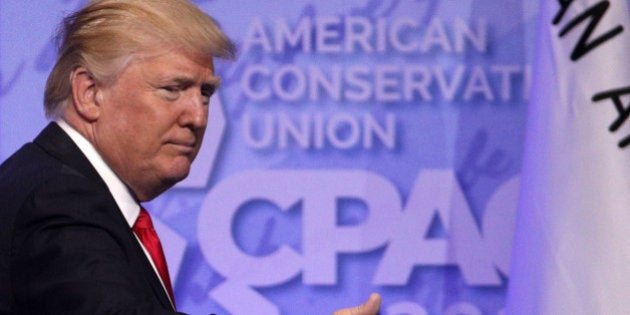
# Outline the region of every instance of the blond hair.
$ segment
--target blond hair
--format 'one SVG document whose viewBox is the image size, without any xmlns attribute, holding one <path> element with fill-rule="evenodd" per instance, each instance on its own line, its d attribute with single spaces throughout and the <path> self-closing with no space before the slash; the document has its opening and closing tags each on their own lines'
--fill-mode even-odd
<svg viewBox="0 0 630 315">
<path fill-rule="evenodd" d="M 234 59 L 235 49 L 233 44 L 220 29 L 213 19 L 188 0 L 96 0 L 90 2 L 82 9 L 64 19 L 57 36 L 59 50 L 57 61 L 47 80 L 44 101 L 46 116 L 51 119 L 61 117 L 71 97 L 72 89 L 70 80 L 71 74 L 77 67 L 84 66 L 97 82 L 107 83 L 112 82 L 128 63 L 134 54 L 157 49 L 178 49 L 195 57 L 208 58 L 216 57 L 227 59 Z"/>
</svg>

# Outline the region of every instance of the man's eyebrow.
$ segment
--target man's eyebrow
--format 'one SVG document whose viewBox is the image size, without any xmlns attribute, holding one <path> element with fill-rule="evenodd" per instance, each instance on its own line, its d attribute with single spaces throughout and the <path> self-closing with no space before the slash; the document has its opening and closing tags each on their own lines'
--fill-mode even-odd
<svg viewBox="0 0 630 315">
<path fill-rule="evenodd" d="M 202 89 L 206 88 L 210 88 L 215 90 L 219 88 L 221 86 L 221 82 L 222 82 L 220 77 L 213 76 L 211 79 L 202 84 Z"/>
<path fill-rule="evenodd" d="M 185 77 L 181 76 L 183 77 L 176 77 L 168 79 L 168 81 L 172 82 L 180 86 L 185 87 L 189 87 L 195 85 L 197 81 L 193 78 Z M 213 76 L 208 80 L 204 82 L 201 83 L 202 90 L 203 89 L 216 89 L 221 85 L 221 81 L 220 77 L 217 77 Z"/>
</svg>

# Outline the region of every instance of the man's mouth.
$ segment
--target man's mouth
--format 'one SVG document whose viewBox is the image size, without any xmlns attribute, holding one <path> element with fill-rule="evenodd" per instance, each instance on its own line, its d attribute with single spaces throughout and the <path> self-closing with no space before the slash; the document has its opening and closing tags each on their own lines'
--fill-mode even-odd
<svg viewBox="0 0 630 315">
<path fill-rule="evenodd" d="M 177 141 L 168 141 L 167 140 L 166 145 L 170 146 L 181 152 L 185 154 L 190 154 L 194 152 L 195 150 L 195 141 L 179 141 L 175 140 Z"/>
</svg>

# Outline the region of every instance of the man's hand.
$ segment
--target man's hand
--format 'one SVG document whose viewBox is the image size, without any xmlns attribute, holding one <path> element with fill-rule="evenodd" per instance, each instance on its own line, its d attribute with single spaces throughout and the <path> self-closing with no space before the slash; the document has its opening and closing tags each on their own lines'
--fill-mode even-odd
<svg viewBox="0 0 630 315">
<path fill-rule="evenodd" d="M 349 308 L 342 309 L 337 311 L 332 314 L 334 315 L 377 315 L 380 309 L 381 297 L 378 293 L 372 293 L 369 298 L 364 304 L 357 306 Z"/>
</svg>

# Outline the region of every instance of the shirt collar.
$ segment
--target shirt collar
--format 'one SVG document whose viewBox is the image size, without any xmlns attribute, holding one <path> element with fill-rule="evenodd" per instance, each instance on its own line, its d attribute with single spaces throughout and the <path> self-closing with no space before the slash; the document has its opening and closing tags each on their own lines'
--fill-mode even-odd
<svg viewBox="0 0 630 315">
<path fill-rule="evenodd" d="M 139 215 L 140 207 L 138 203 L 134 198 L 128 188 L 113 171 L 107 164 L 91 143 L 82 135 L 66 122 L 62 119 L 58 119 L 56 122 L 68 135 L 79 148 L 99 174 L 105 183 L 126 220 L 131 228 Z"/>
</svg>

